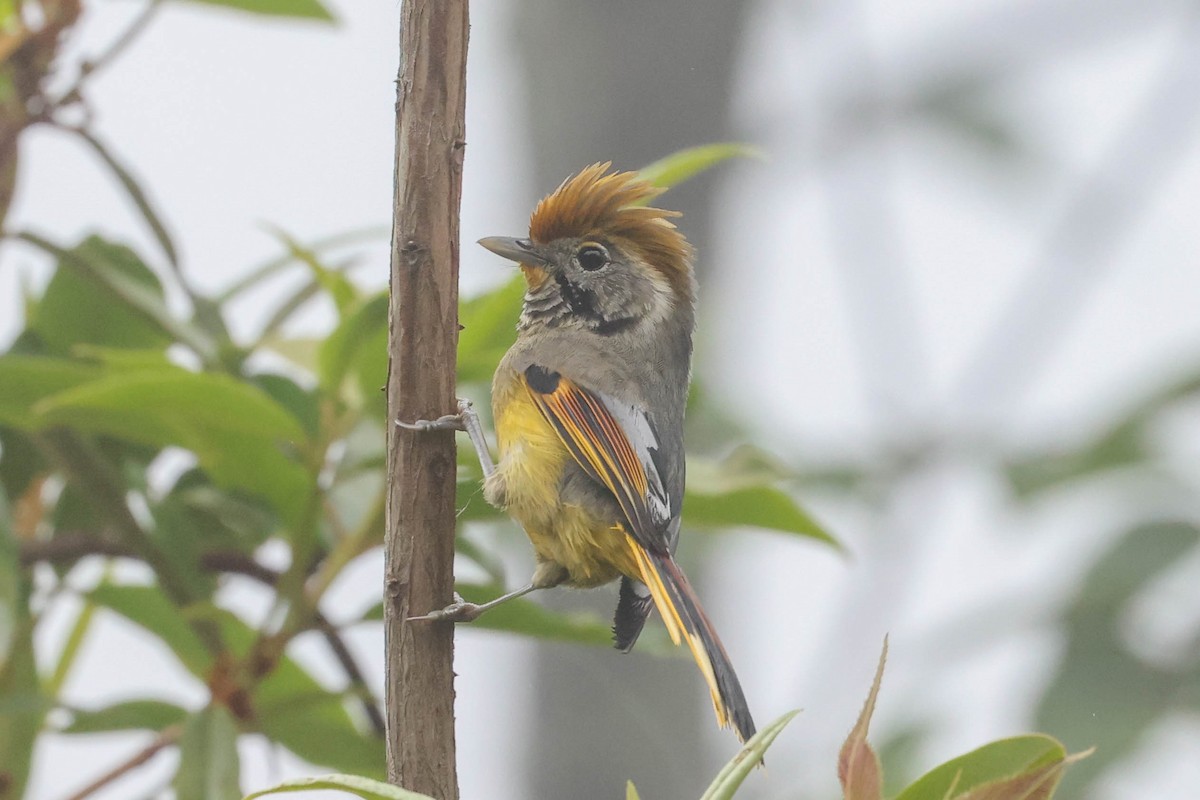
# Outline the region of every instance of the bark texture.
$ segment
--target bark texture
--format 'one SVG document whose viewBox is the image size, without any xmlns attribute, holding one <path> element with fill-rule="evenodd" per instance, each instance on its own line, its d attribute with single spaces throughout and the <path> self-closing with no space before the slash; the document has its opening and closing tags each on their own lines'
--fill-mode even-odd
<svg viewBox="0 0 1200 800">
<path fill-rule="evenodd" d="M 396 133 L 395 188 L 391 261 L 388 399 L 389 419 L 432 419 L 455 410 L 459 236 L 459 214 L 464 146 L 465 73 L 468 30 L 468 0 L 405 0 L 402 4 Z M 388 775 L 394 784 L 444 800 L 458 800 L 455 761 L 453 658 L 453 625 L 406 622 L 408 616 L 443 607 L 452 601 L 455 518 L 455 444 L 452 432 L 420 433 L 390 427 L 388 433 L 388 490 L 385 550 L 385 624 Z"/>
</svg>

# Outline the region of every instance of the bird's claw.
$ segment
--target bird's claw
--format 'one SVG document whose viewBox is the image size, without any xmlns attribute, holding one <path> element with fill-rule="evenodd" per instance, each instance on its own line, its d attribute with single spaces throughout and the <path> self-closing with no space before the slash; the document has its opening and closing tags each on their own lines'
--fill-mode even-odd
<svg viewBox="0 0 1200 800">
<path fill-rule="evenodd" d="M 413 422 L 407 422 L 400 420 L 395 421 L 395 426 L 408 430 L 423 432 L 450 430 L 459 431 L 466 431 L 466 416 L 472 412 L 472 402 L 465 399 L 458 399 L 459 412 L 454 414 L 447 414 L 432 420 L 417 420 Z"/>
<path fill-rule="evenodd" d="M 395 421 L 396 426 L 404 429 L 423 432 L 450 430 L 460 431 L 466 428 L 461 414 L 447 414 L 432 420 L 417 420 L 413 422 Z"/>
<path fill-rule="evenodd" d="M 442 609 L 432 611 L 426 614 L 407 618 L 408 622 L 421 621 L 464 623 L 472 622 L 483 612 L 483 608 L 476 604 L 467 602 L 455 592 L 454 602 Z"/>
</svg>

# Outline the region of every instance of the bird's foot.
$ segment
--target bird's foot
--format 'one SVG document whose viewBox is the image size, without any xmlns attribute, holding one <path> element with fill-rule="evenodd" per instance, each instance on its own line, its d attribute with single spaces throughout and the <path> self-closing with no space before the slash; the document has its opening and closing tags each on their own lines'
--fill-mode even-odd
<svg viewBox="0 0 1200 800">
<path fill-rule="evenodd" d="M 450 430 L 467 432 L 478 457 L 485 480 L 496 470 L 490 454 L 479 416 L 470 400 L 459 398 L 458 403 L 458 413 L 444 415 L 434 420 L 418 420 L 414 422 L 395 421 L 396 426 L 404 429 L 423 432 Z"/>
<path fill-rule="evenodd" d="M 394 425 L 404 429 L 422 432 L 449 430 L 460 431 L 469 431 L 470 422 L 477 417 L 470 400 L 459 398 L 458 403 L 458 412 L 454 414 L 447 414 L 432 420 L 418 420 L 411 422 L 396 420 Z"/>
<path fill-rule="evenodd" d="M 433 611 L 423 615 L 407 617 L 407 621 L 425 621 L 463 623 L 472 622 L 481 615 L 486 607 L 464 601 L 461 596 L 455 593 L 454 602 L 442 609 Z"/>
<path fill-rule="evenodd" d="M 408 430 L 424 432 L 451 430 L 457 431 L 466 430 L 465 424 L 462 414 L 447 414 L 432 420 L 417 420 L 413 422 L 407 422 L 400 420 L 395 421 L 395 426 Z"/>
</svg>

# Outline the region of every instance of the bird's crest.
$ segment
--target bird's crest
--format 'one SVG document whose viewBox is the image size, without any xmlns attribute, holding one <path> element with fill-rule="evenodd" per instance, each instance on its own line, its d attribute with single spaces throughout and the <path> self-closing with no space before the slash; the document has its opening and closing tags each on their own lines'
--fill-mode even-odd
<svg viewBox="0 0 1200 800">
<path fill-rule="evenodd" d="M 536 242 L 544 244 L 559 238 L 573 237 L 615 240 L 617 244 L 635 249 L 648 264 L 658 269 L 673 283 L 682 288 L 690 284 L 691 247 L 683 235 L 667 218 L 681 216 L 678 212 L 643 205 L 665 191 L 643 179 L 635 172 L 617 172 L 606 174 L 612 162 L 603 162 L 588 167 L 566 180 L 552 193 L 539 202 L 530 219 L 530 236 Z"/>
</svg>

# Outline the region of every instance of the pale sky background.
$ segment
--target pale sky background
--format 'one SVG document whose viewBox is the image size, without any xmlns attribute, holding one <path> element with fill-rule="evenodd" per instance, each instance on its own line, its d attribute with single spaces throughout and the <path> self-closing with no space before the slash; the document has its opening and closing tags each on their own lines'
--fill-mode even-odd
<svg viewBox="0 0 1200 800">
<path fill-rule="evenodd" d="M 905 439 L 938 424 L 1020 442 L 1072 441 L 1133 397 L 1129 388 L 1195 363 L 1200 346 L 1200 271 L 1195 220 L 1200 218 L 1200 138 L 1194 136 L 1105 259 L 1084 266 L 1105 273 L 1066 328 L 1026 394 L 945 401 L 1015 290 L 1022 285 L 1082 175 L 1111 153 L 1165 61 L 1178 56 L 1179 25 L 1154 25 L 1040 65 L 1003 86 L 1002 102 L 1033 146 L 1037 168 L 987 171 L 939 134 L 914 126 L 888 140 L 880 162 L 858 156 L 813 182 L 810 164 L 838 119 L 823 100 L 858 70 L 849 43 L 865 17 L 879 75 L 919 75 L 937 61 L 933 35 L 1005 2 L 813 3 L 802 18 L 782 0 L 763 0 L 746 32 L 735 103 L 737 122 L 765 152 L 765 161 L 726 165 L 716 183 L 723 225 L 715 233 L 697 343 L 711 388 L 733 408 L 754 408 L 758 441 L 818 458 L 865 449 L 884 409 L 896 409 L 888 434 Z M 751 533 L 708 563 L 711 607 L 763 723 L 794 706 L 806 709 L 778 741 L 770 772 L 750 778 L 767 797 L 797 797 L 787 779 L 799 770 L 810 782 L 806 797 L 834 796 L 836 748 L 859 710 L 885 631 L 893 647 L 875 729 L 916 715 L 944 725 L 921 757 L 928 766 L 1001 736 L 1020 733 L 1060 643 L 1047 621 L 1103 545 L 1096 528 L 1118 530 L 1119 504 L 1097 491 L 1013 517 L 1001 489 L 964 454 L 959 464 L 926 475 L 893 513 L 884 537 L 868 537 L 858 510 L 825 498 L 804 498 L 854 554 L 849 560 L 792 540 Z M 167 4 L 145 37 L 88 88 L 100 133 L 142 178 L 176 236 L 187 272 L 202 289 L 215 290 L 279 251 L 263 222 L 307 240 L 389 220 L 398 3 L 332 2 L 339 27 L 269 22 L 186 3 Z M 882 386 L 879 404 L 869 402 L 854 332 L 857 319 L 834 265 L 846 246 L 829 235 L 841 189 L 877 179 L 897 213 L 926 376 L 920 385 Z M 509 3 L 495 0 L 473 3 L 462 236 L 465 243 L 493 234 L 520 234 L 534 201 L 553 186 L 533 186 L 511 43 Z M 506 750 L 528 724 L 519 711 L 532 688 L 521 676 L 531 650 L 520 640 L 460 628 L 457 653 L 460 776 L 464 800 L 521 799 L 521 763 Z M 96 229 L 155 251 L 123 197 L 89 155 L 59 134 L 36 129 L 24 137 L 18 197 L 9 221 L 67 243 Z M 80 704 L 108 702 L 137 692 L 199 705 L 206 694 L 163 652 L 119 620 L 107 618 L 93 632 L 67 692 Z M 1159 755 L 1116 776 L 1098 800 L 1194 800 L 1200 781 L 1200 720 L 1176 719 L 1155 737 Z M 38 750 L 31 798 L 56 800 L 139 747 L 149 736 L 55 737 Z M 936 637 L 963 609 L 1010 604 L 1014 635 L 966 659 L 940 659 Z M 19 276 L 40 285 L 47 273 L 34 254 L 9 246 L 0 251 L 0 341 L 18 331 Z M 335 621 L 368 606 L 382 569 L 375 556 L 350 569 L 324 606 Z M 92 3 L 68 52 L 95 52 L 130 20 L 133 3 Z M 243 740 L 244 790 L 316 770 L 286 755 Z M 1164 636 L 1200 616 L 1200 590 L 1174 586 L 1157 606 L 1150 597 L 1145 627 Z M 137 798 L 170 779 L 174 756 L 164 756 L 97 798 Z M 462 273 L 467 294 L 510 274 L 485 251 L 464 243 Z M 376 627 L 349 636 L 362 662 L 382 684 L 381 633 Z M 1195 412 L 1173 434 L 1173 457 L 1193 460 L 1200 451 Z M 380 287 L 388 275 L 385 241 L 355 273 L 364 286 Z M 791 604 L 790 624 L 767 637 L 753 611 Z M 252 615 L 262 604 L 258 590 L 234 584 L 223 596 Z M 241 306 L 234 330 L 253 330 L 263 310 L 253 301 Z M 1004 49 L 985 35 L 962 43 L 983 58 Z M 332 318 L 315 312 L 304 323 L 321 332 Z M 300 646 L 301 656 L 320 661 L 319 648 Z M 56 630 L 39 643 L 53 653 Z M 719 753 L 733 754 L 714 730 Z"/>
</svg>

